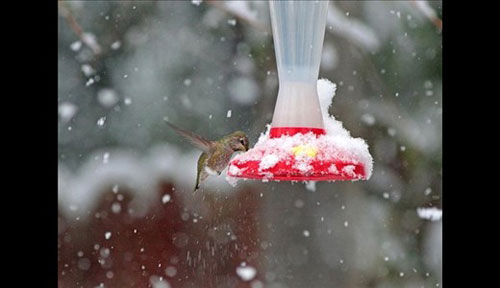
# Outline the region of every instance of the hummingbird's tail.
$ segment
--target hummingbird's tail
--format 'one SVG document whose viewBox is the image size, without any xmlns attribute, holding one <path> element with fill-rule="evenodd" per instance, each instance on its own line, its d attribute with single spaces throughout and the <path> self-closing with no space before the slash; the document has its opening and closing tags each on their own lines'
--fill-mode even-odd
<svg viewBox="0 0 500 288">
<path fill-rule="evenodd" d="M 199 176 L 198 178 L 197 176 L 196 181 L 195 187 L 193 193 L 197 191 L 199 189 L 200 185 L 199 180 Z"/>
</svg>

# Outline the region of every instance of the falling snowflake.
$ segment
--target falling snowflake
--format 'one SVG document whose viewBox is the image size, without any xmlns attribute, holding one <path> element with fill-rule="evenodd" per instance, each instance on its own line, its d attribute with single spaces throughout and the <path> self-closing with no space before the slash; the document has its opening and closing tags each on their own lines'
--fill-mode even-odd
<svg viewBox="0 0 500 288">
<path fill-rule="evenodd" d="M 105 115 L 104 117 L 99 118 L 97 122 L 97 124 L 100 128 L 101 127 L 105 124 L 106 119 Z"/>
<path fill-rule="evenodd" d="M 200 4 L 204 1 L 200 0 L 191 0 L 191 3 L 196 6 L 200 6 Z"/>
<path fill-rule="evenodd" d="M 437 221 L 441 219 L 442 215 L 442 210 L 439 209 L 435 207 L 431 207 L 433 208 L 417 208 L 417 210 L 418 216 L 422 219 L 430 220 L 431 221 Z"/>
<path fill-rule="evenodd" d="M 162 203 L 164 204 L 168 203 L 171 199 L 171 196 L 169 194 L 165 194 L 162 198 Z"/>
<path fill-rule="evenodd" d="M 253 279 L 255 276 L 257 271 L 256 270 L 256 269 L 250 266 L 247 266 L 244 262 L 240 265 L 242 266 L 237 267 L 236 272 L 237 274 L 241 279 L 245 281 L 249 281 Z"/>
</svg>

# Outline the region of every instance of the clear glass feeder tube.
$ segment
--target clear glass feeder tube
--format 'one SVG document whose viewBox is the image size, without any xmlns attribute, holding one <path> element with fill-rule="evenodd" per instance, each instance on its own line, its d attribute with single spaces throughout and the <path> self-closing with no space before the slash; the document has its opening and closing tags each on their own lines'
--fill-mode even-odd
<svg viewBox="0 0 500 288">
<path fill-rule="evenodd" d="M 269 1 L 273 35 L 279 79 L 279 90 L 272 122 L 272 128 L 310 128 L 323 129 L 324 127 L 317 92 L 317 82 L 325 30 L 328 5 L 328 1 Z"/>
</svg>

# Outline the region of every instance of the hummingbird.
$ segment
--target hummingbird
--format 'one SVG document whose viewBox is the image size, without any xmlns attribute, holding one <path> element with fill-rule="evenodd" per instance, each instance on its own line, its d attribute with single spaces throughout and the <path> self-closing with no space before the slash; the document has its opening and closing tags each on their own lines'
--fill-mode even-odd
<svg viewBox="0 0 500 288">
<path fill-rule="evenodd" d="M 185 138 L 194 146 L 202 151 L 203 151 L 198 160 L 197 167 L 197 176 L 194 191 L 195 193 L 197 191 L 203 181 L 210 175 L 217 176 L 221 174 L 222 172 L 228 165 L 233 153 L 241 151 L 244 152 L 249 150 L 249 143 L 247 135 L 242 131 L 236 131 L 217 140 L 209 140 L 192 132 L 182 129 L 169 122 L 167 123 L 172 129 Z"/>
</svg>

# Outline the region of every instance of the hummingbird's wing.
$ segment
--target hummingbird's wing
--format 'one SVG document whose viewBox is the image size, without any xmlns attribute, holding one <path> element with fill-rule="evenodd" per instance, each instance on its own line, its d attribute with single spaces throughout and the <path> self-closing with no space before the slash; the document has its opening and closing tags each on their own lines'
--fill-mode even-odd
<svg viewBox="0 0 500 288">
<path fill-rule="evenodd" d="M 212 141 L 209 140 L 192 132 L 182 129 L 176 126 L 169 122 L 166 123 L 179 134 L 191 142 L 194 146 L 203 151 L 206 152 L 210 151 L 210 150 L 212 146 Z"/>
</svg>

